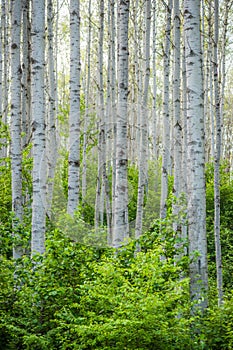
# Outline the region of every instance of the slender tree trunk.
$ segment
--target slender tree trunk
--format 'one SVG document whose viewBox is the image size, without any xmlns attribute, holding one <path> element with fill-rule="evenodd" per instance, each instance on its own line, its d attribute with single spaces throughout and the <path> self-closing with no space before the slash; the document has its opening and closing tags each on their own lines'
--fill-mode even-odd
<svg viewBox="0 0 233 350">
<path fill-rule="evenodd" d="M 207 307 L 207 297 L 206 295 L 208 282 L 207 279 L 207 253 L 206 228 L 205 182 L 204 167 L 205 162 L 204 151 L 204 125 L 203 102 L 203 87 L 202 62 L 200 24 L 200 2 L 191 0 L 184 0 L 184 20 L 185 42 L 186 67 L 187 81 L 187 142 L 187 176 L 188 182 L 187 186 L 188 194 L 188 219 L 189 241 L 189 253 L 191 261 L 190 268 L 190 286 L 191 298 L 202 308 Z"/>
<path fill-rule="evenodd" d="M 2 0 L 1 7 L 1 22 L 3 34 L 2 46 L 3 48 L 3 84 L 2 89 L 3 93 L 2 98 L 2 123 L 6 126 L 8 121 L 9 101 L 9 1 L 5 0 Z M 8 151 L 7 143 L 6 139 L 2 139 L 1 142 L 3 146 L 2 145 L 1 154 L 2 158 L 3 158 L 7 157 Z"/>
<path fill-rule="evenodd" d="M 104 97 L 103 74 L 103 50 L 104 28 L 104 0 L 100 0 L 99 15 L 100 13 L 99 36 L 98 61 L 98 107 L 98 113 L 97 111 L 98 117 L 99 130 L 98 141 L 98 168 L 97 183 L 96 192 L 95 215 L 95 223 L 96 229 L 99 225 L 103 225 L 104 198 L 104 194 L 103 187 L 104 186 L 103 179 L 103 173 L 106 166 L 106 142 L 104 112 Z"/>
<path fill-rule="evenodd" d="M 11 152 L 12 194 L 12 210 L 15 216 L 13 220 L 13 227 L 16 227 L 21 222 L 23 214 L 22 191 L 22 161 L 21 138 L 21 74 L 20 45 L 21 23 L 21 0 L 11 0 L 11 76 Z M 23 253 L 22 249 L 20 245 L 15 245 L 13 251 L 13 258 L 20 258 Z"/>
<path fill-rule="evenodd" d="M 127 142 L 127 108 L 128 86 L 128 33 L 129 11 L 129 0 L 124 0 L 126 1 L 119 0 L 118 5 L 118 19 L 119 23 L 118 46 L 118 106 L 116 123 L 117 121 L 116 140 L 116 171 L 114 207 L 113 245 L 115 248 L 119 248 L 127 237 L 129 233 L 128 214 L 128 191 L 127 168 L 128 161 Z"/>
<path fill-rule="evenodd" d="M 89 102 L 90 88 L 91 66 L 91 40 L 92 40 L 91 13 L 92 4 L 91 0 L 89 0 L 88 11 L 88 24 L 89 22 L 88 29 L 87 47 L 86 58 L 87 56 L 86 62 L 87 60 L 86 66 L 87 70 L 85 94 L 85 111 L 84 120 L 83 141 L 83 158 L 82 179 L 82 201 L 84 202 L 85 200 L 87 188 L 87 131 L 89 120 Z"/>
<path fill-rule="evenodd" d="M 112 213 L 111 222 L 111 237 L 109 237 L 109 243 L 112 244 L 113 240 L 113 229 L 114 221 L 115 205 L 116 171 L 116 56 L 116 40 L 115 42 L 116 35 L 115 12 L 115 1 L 111 0 L 111 79 L 111 111 L 112 119 L 111 117 L 112 129 L 112 136 L 113 140 L 112 145 L 112 198 L 112 206 L 111 215 Z"/>
<path fill-rule="evenodd" d="M 30 34 L 31 30 L 30 25 L 29 10 L 30 10 L 29 6 L 30 2 L 27 0 L 22 0 L 22 10 L 23 18 L 22 16 L 23 28 L 23 37 L 22 60 L 22 147 L 28 145 L 31 135 L 31 77 L 31 70 L 30 59 L 31 53 Z"/>
<path fill-rule="evenodd" d="M 183 42 L 182 63 L 182 163 L 181 184 L 181 192 L 184 194 L 185 198 L 184 197 L 185 203 L 187 200 L 187 97 L 186 90 L 187 92 L 186 74 L 185 53 L 185 43 L 184 30 L 183 32 Z M 187 242 L 187 230 L 186 217 L 182 226 L 182 238 L 183 242 Z M 187 248 L 185 251 L 184 249 L 184 254 L 186 254 L 186 252 Z"/>
<path fill-rule="evenodd" d="M 151 0 L 147 0 L 145 4 L 146 8 L 145 14 L 146 18 L 145 43 L 145 62 L 144 83 L 144 87 L 142 103 L 141 110 L 140 133 L 140 140 L 139 144 L 140 148 L 139 157 L 139 176 L 138 185 L 137 208 L 136 220 L 135 235 L 136 240 L 141 236 L 142 232 L 143 210 L 144 201 L 144 197 L 148 180 L 147 168 L 148 156 L 148 112 L 147 107 L 148 93 L 150 74 L 150 41 L 151 19 Z"/>
<path fill-rule="evenodd" d="M 80 69 L 81 71 L 80 62 L 80 7 L 79 0 L 70 0 L 70 106 L 69 129 L 69 147 L 68 170 L 68 199 L 67 210 L 68 214 L 73 215 L 79 204 L 80 160 Z"/>
<path fill-rule="evenodd" d="M 45 228 L 46 206 L 45 200 L 46 188 L 46 173 L 45 150 L 45 103 L 44 92 L 45 88 L 44 75 L 44 71 L 45 59 L 44 55 L 45 49 L 45 4 L 44 0 L 32 0 L 32 56 L 31 60 L 32 64 L 32 110 L 33 150 L 33 187 L 32 218 L 32 227 L 31 248 L 32 256 L 36 253 L 43 253 L 45 249 L 44 245 L 45 235 Z"/>
<path fill-rule="evenodd" d="M 153 157 L 156 161 L 157 157 L 157 111 L 156 107 L 157 103 L 157 85 L 156 78 L 157 80 L 156 67 L 156 40 L 157 36 L 156 21 L 156 12 L 157 14 L 156 7 L 156 0 L 154 0 L 153 3 L 153 20 L 152 39 L 153 37 L 152 44 L 153 42 L 152 50 L 153 54 L 152 63 L 153 85 L 153 95 L 152 116 L 152 127 Z"/>
<path fill-rule="evenodd" d="M 47 142 L 46 146 L 47 162 L 47 200 L 47 213 L 50 217 L 51 213 L 51 210 L 53 194 L 55 169 L 57 157 L 57 151 L 56 128 L 56 102 L 57 94 L 56 77 L 54 57 L 54 43 L 53 22 L 54 24 L 53 15 L 54 17 L 53 9 L 52 0 L 48 0 L 47 7 L 47 16 L 48 38 L 48 95 L 49 93 L 48 100 L 49 105 L 48 112 L 48 122 L 46 127 L 47 131 Z"/>
<path fill-rule="evenodd" d="M 180 58 L 180 5 L 179 0 L 173 0 L 173 16 L 174 30 L 173 28 L 174 36 L 174 54 L 173 77 L 173 128 L 174 126 L 173 135 L 173 140 L 174 162 L 174 174 L 173 193 L 175 198 L 173 204 L 172 210 L 175 217 L 175 220 L 173 225 L 173 229 L 176 234 L 178 241 L 175 248 L 180 249 L 183 244 L 180 240 L 182 239 L 182 225 L 180 216 L 181 204 L 180 200 L 181 190 L 182 166 L 182 124 L 180 114 L 181 116 L 180 99 L 180 73 L 181 69 Z M 181 252 L 178 252 L 178 256 L 182 255 Z"/>
<path fill-rule="evenodd" d="M 221 127 L 220 104 L 219 82 L 218 65 L 218 48 L 219 28 L 218 24 L 219 18 L 219 4 L 218 0 L 215 0 L 214 3 L 215 7 L 214 16 L 214 50 L 213 61 L 214 83 L 214 89 L 215 111 L 215 121 L 216 129 L 215 146 L 214 169 L 214 205 L 215 209 L 214 222 L 215 244 L 216 260 L 217 284 L 218 296 L 218 302 L 219 306 L 223 303 L 223 287 L 222 264 L 221 244 L 220 231 L 220 168 L 221 146 L 221 138 L 222 132 Z"/>
<path fill-rule="evenodd" d="M 166 216 L 167 209 L 166 207 L 166 203 L 168 195 L 168 180 L 170 161 L 170 122 L 169 99 L 169 94 L 170 88 L 169 90 L 170 82 L 169 84 L 170 68 L 170 60 L 171 22 L 172 0 L 169 0 L 167 7 L 167 14 L 165 34 L 166 35 L 165 40 L 164 54 L 163 63 L 163 120 L 163 139 L 162 143 L 163 147 L 162 154 L 162 166 L 161 189 L 161 197 L 160 212 L 160 216 L 163 220 Z"/>
<path fill-rule="evenodd" d="M 180 15 L 179 0 L 174 0 L 173 5 L 174 41 L 174 62 L 173 85 L 173 100 L 174 108 L 173 112 L 174 134 L 174 147 L 173 145 L 174 151 L 174 181 L 173 192 L 176 197 L 179 198 L 180 192 L 181 167 L 182 142 L 181 136 L 182 126 L 181 128 L 180 107 Z"/>
</svg>

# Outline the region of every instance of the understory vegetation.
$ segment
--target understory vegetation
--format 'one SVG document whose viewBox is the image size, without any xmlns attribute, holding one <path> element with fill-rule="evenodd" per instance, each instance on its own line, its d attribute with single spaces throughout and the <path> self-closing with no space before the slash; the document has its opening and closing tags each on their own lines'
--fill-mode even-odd
<svg viewBox="0 0 233 350">
<path fill-rule="evenodd" d="M 154 220 L 149 230 L 142 235 L 139 242 L 132 239 L 116 253 L 113 249 L 105 246 L 95 246 L 81 243 L 67 236 L 50 222 L 46 240 L 46 252 L 43 256 L 37 255 L 31 260 L 28 251 L 30 236 L 30 219 L 25 216 L 25 222 L 16 229 L 14 239 L 12 233 L 12 217 L 10 213 L 11 199 L 9 175 L 10 170 L 6 166 L 2 172 L 1 200 L 3 204 L 1 208 L 0 309 L 0 349 L 5 350 L 28 349 L 32 350 L 105 349 L 186 349 L 233 349 L 233 299 L 232 270 L 233 262 L 232 251 L 233 193 L 232 180 L 224 162 L 221 172 L 221 185 L 222 215 L 221 219 L 224 279 L 225 293 L 224 302 L 221 308 L 217 306 L 213 225 L 213 166 L 208 164 L 206 173 L 207 185 L 207 221 L 209 264 L 209 306 L 204 313 L 197 310 L 193 314 L 193 306 L 189 296 L 188 258 L 174 248 L 178 245 L 182 252 L 188 242 L 178 242 L 172 228 L 174 219 L 171 214 L 165 221 Z M 25 246 L 25 254 L 21 259 L 12 260 L 12 245 L 18 243 L 17 239 Z M 140 246 L 140 252 L 135 253 L 136 247 Z M 83 221 L 81 212 L 79 218 Z M 132 196 L 132 208 L 134 199 Z"/>
</svg>

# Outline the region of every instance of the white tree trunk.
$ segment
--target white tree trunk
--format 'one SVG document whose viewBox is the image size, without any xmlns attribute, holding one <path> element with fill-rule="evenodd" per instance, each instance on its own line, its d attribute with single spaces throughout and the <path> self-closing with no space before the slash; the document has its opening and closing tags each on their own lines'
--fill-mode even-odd
<svg viewBox="0 0 233 350">
<path fill-rule="evenodd" d="M 173 192 L 176 197 L 179 198 L 180 192 L 181 167 L 182 153 L 182 142 L 181 133 L 182 129 L 181 125 L 180 110 L 180 15 L 179 0 L 174 0 L 173 5 L 174 41 L 174 55 L 173 88 L 173 113 L 174 135 L 174 143 L 173 147 L 174 151 L 174 181 Z"/>
<path fill-rule="evenodd" d="M 46 128 L 47 135 L 46 140 L 47 169 L 47 186 L 46 193 L 47 213 L 50 217 L 53 196 L 54 180 L 55 171 L 57 156 L 57 149 L 56 126 L 56 101 L 57 97 L 56 74 L 55 70 L 54 49 L 54 35 L 53 31 L 54 17 L 53 9 L 52 0 L 48 0 L 47 7 L 47 16 L 48 38 L 48 95 L 48 122 Z"/>
<path fill-rule="evenodd" d="M 189 242 L 189 252 L 191 261 L 190 268 L 190 286 L 191 298 L 203 308 L 207 306 L 207 295 L 202 299 L 203 293 L 207 291 L 207 253 L 206 230 L 206 216 L 205 193 L 205 178 L 204 169 L 205 165 L 204 148 L 204 124 L 203 101 L 203 87 L 202 62 L 200 24 L 200 1 L 184 0 L 184 19 L 185 41 L 186 70 L 187 82 L 187 163 L 187 177 L 188 181 L 187 185 L 188 197 L 188 220 Z M 196 256 L 197 251 L 199 255 Z"/>
<path fill-rule="evenodd" d="M 113 233 L 114 215 L 115 211 L 114 207 L 115 203 L 115 194 L 116 172 L 116 49 L 115 51 L 116 43 L 116 33 L 115 14 L 116 10 L 115 9 L 115 1 L 111 0 L 111 78 L 110 76 L 111 84 L 111 112 L 112 140 L 113 138 L 112 147 L 112 203 L 111 213 L 112 214 L 111 221 L 111 235 L 109 238 L 109 243 L 112 244 L 113 238 Z"/>
<path fill-rule="evenodd" d="M 216 258 L 217 286 L 218 294 L 218 303 L 220 307 L 223 301 L 223 287 L 222 264 L 221 244 L 220 231 L 220 168 L 221 146 L 221 137 L 222 133 L 221 126 L 220 103 L 219 81 L 218 66 L 218 59 L 219 27 L 218 23 L 219 19 L 219 4 L 218 0 L 215 0 L 214 3 L 215 7 L 214 18 L 214 49 L 213 62 L 214 84 L 215 115 L 216 134 L 215 141 L 214 173 L 214 205 L 215 209 L 214 222 L 215 246 Z"/>
<path fill-rule="evenodd" d="M 86 62 L 87 72 L 85 86 L 85 111 L 84 120 L 83 141 L 83 157 L 82 178 L 82 201 L 84 202 L 85 200 L 87 188 L 87 131 L 89 120 L 89 100 L 90 88 L 91 66 L 91 43 L 92 37 L 91 16 L 91 12 L 92 4 L 91 0 L 89 0 L 88 11 L 89 20 L 87 44 L 86 58 Z"/>
<path fill-rule="evenodd" d="M 162 153 L 162 164 L 161 187 L 161 195 L 160 212 L 160 216 L 163 220 L 166 216 L 167 211 L 166 204 L 168 193 L 168 180 L 170 161 L 170 122 L 169 99 L 169 91 L 170 91 L 169 87 L 170 83 L 169 84 L 170 68 L 170 54 L 171 18 L 172 4 L 172 0 L 169 0 L 167 7 L 167 14 L 165 36 L 166 34 L 165 41 L 164 53 L 163 64 L 163 133 L 162 148 L 163 146 Z"/>
<path fill-rule="evenodd" d="M 70 0 L 70 106 L 69 129 L 69 148 L 68 171 L 68 199 L 67 210 L 68 214 L 73 215 L 78 206 L 79 202 L 80 170 L 80 69 L 81 71 L 80 62 L 80 8 L 79 0 Z"/>
<path fill-rule="evenodd" d="M 2 98 L 2 120 L 3 124 L 7 125 L 8 120 L 9 102 L 9 56 L 10 58 L 9 51 L 9 2 L 5 0 L 3 0 L 1 4 L 1 22 L 2 32 L 3 38 L 2 36 L 3 58 L 3 77 L 2 84 L 3 82 L 2 89 L 3 93 Z M 1 142 L 3 146 L 2 145 L 1 152 L 1 157 L 3 158 L 7 157 L 8 154 L 8 150 L 7 143 L 6 139 L 2 139 Z"/>
<path fill-rule="evenodd" d="M 22 162 L 21 139 L 21 74 L 20 45 L 21 23 L 21 0 L 12 0 L 11 3 L 11 75 L 11 158 L 12 190 L 12 210 L 15 216 L 13 220 L 13 227 L 20 223 L 23 215 L 22 198 Z M 23 252 L 20 246 L 15 246 L 13 250 L 13 258 L 20 258 Z"/>
<path fill-rule="evenodd" d="M 31 135 L 31 74 L 30 57 L 31 53 L 30 42 L 30 33 L 31 29 L 30 27 L 29 10 L 29 6 L 30 2 L 27 0 L 22 0 L 22 13 L 23 33 L 22 56 L 22 147 L 28 145 Z"/>
<path fill-rule="evenodd" d="M 146 24 L 145 31 L 145 60 L 144 83 L 144 88 L 142 101 L 141 112 L 140 129 L 139 152 L 139 176 L 138 185 L 137 208 L 136 220 L 135 235 L 136 240 L 141 236 L 142 232 L 143 212 L 144 197 L 148 180 L 148 175 L 147 171 L 148 163 L 147 165 L 148 159 L 148 112 L 147 108 L 148 92 L 150 76 L 150 42 L 151 20 L 151 0 L 147 0 L 145 4 L 145 20 Z"/>
<path fill-rule="evenodd" d="M 46 205 L 45 201 L 46 187 L 45 144 L 45 107 L 44 92 L 45 88 L 44 75 L 44 71 L 45 59 L 44 55 L 45 51 L 45 4 L 44 0 L 32 0 L 32 56 L 31 60 L 32 64 L 32 110 L 33 150 L 33 187 L 32 218 L 32 226 L 31 249 L 32 255 L 44 252 L 45 229 Z"/>
<path fill-rule="evenodd" d="M 156 7 L 156 1 L 154 1 L 153 4 L 153 20 L 152 39 L 153 37 L 152 44 L 153 42 L 152 50 L 153 54 L 152 63 L 153 85 L 153 95 L 152 116 L 152 129 L 153 159 L 157 160 L 157 107 L 156 109 L 157 103 L 157 85 L 156 78 L 157 80 L 156 67 L 156 45 L 157 31 L 156 22 L 157 24 L 156 17 L 157 10 Z"/>
<path fill-rule="evenodd" d="M 183 42 L 182 63 L 182 161 L 181 182 L 181 192 L 183 193 L 185 197 L 185 201 L 187 201 L 187 97 L 186 90 L 187 92 L 186 74 L 185 53 L 185 42 L 184 31 L 183 34 Z M 186 220 L 185 218 L 185 222 L 182 226 L 182 238 L 183 242 L 186 242 L 187 238 L 187 229 Z M 185 254 L 187 250 L 188 249 L 184 250 L 184 254 Z M 187 209 L 186 212 L 187 214 Z"/>
<path fill-rule="evenodd" d="M 98 166 L 97 183 L 96 192 L 95 215 L 95 223 L 96 229 L 99 225 L 103 225 L 104 196 L 102 189 L 103 185 L 103 173 L 106 166 L 106 143 L 105 126 L 106 128 L 104 117 L 104 97 L 103 74 L 103 50 L 104 28 L 104 0 L 100 0 L 99 11 L 100 18 L 99 29 L 99 36 L 98 59 L 98 92 L 97 113 L 99 130 L 98 141 Z"/>
<path fill-rule="evenodd" d="M 129 11 L 129 0 L 121 1 L 118 2 L 118 19 L 119 23 L 118 44 L 118 101 L 117 116 L 116 123 L 117 121 L 116 140 L 116 174 L 115 187 L 114 210 L 113 244 L 114 248 L 119 248 L 123 243 L 129 232 L 128 217 L 128 191 L 127 168 L 128 161 L 127 140 L 127 108 L 128 86 L 128 33 Z"/>
</svg>

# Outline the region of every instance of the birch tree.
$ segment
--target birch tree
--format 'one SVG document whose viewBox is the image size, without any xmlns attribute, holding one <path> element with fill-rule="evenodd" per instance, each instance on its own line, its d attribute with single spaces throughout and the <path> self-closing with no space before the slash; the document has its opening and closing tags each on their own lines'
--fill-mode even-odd
<svg viewBox="0 0 233 350">
<path fill-rule="evenodd" d="M 173 192 L 178 199 L 180 192 L 181 167 L 182 141 L 181 134 L 182 128 L 181 129 L 180 107 L 180 15 L 179 0 L 173 0 L 173 15 L 174 21 L 173 19 L 174 31 L 174 57 L 173 80 L 173 114 L 174 136 L 174 141 L 173 139 L 174 145 L 173 147 L 174 151 L 174 181 Z"/>
<path fill-rule="evenodd" d="M 207 253 L 206 230 L 205 182 L 204 167 L 205 162 L 204 151 L 204 125 L 203 102 L 203 86 L 202 63 L 200 23 L 200 1 L 184 0 L 184 20 L 185 42 L 186 75 L 187 79 L 187 170 L 188 220 L 189 244 L 189 253 L 191 261 L 190 266 L 190 286 L 191 298 L 203 308 L 207 306 L 207 298 L 205 294 L 203 300 L 203 295 L 207 290 L 208 281 L 207 280 Z"/>
<path fill-rule="evenodd" d="M 98 228 L 99 224 L 103 225 L 104 197 L 104 193 L 103 172 L 105 167 L 106 151 L 106 137 L 105 133 L 104 106 L 104 97 L 103 74 L 103 50 L 104 28 L 104 0 L 100 0 L 99 9 L 100 20 L 99 25 L 99 36 L 98 59 L 98 94 L 97 111 L 99 128 L 98 143 L 98 166 L 97 185 L 96 192 L 95 215 L 95 226 Z"/>
<path fill-rule="evenodd" d="M 152 12 L 153 16 L 152 35 L 152 64 L 153 84 L 153 94 L 152 115 L 152 130 L 153 150 L 153 158 L 157 160 L 157 113 L 156 109 L 157 99 L 157 84 L 156 80 L 157 76 L 156 71 L 156 41 L 157 37 L 156 18 L 157 9 L 156 6 L 156 1 L 154 0 L 153 3 L 153 8 Z"/>
<path fill-rule="evenodd" d="M 73 215 L 78 206 L 79 202 L 80 162 L 80 72 L 81 68 L 80 61 L 80 5 L 79 0 L 70 0 L 70 105 L 69 128 L 69 145 L 68 168 L 68 195 L 67 214 Z"/>
<path fill-rule="evenodd" d="M 33 146 L 32 150 L 33 156 L 33 178 L 32 211 L 32 228 L 31 247 L 32 255 L 37 252 L 42 254 L 44 251 L 45 229 L 45 219 L 46 215 L 45 206 L 46 173 L 45 160 L 45 113 L 44 92 L 45 88 L 44 77 L 44 71 L 45 59 L 44 55 L 45 51 L 45 0 L 32 0 L 32 34 L 32 55 L 31 59 L 32 69 L 32 98 L 31 102 L 32 106 L 32 127 L 33 133 L 32 140 Z"/>
<path fill-rule="evenodd" d="M 213 61 L 214 83 L 214 90 L 215 112 L 215 119 L 216 131 L 215 144 L 214 167 L 214 205 L 215 209 L 214 220 L 215 247 L 216 257 L 217 286 L 218 294 L 218 304 L 221 305 L 223 301 L 223 287 L 222 264 L 221 244 L 220 233 L 220 168 L 221 146 L 221 141 L 222 131 L 221 126 L 220 103 L 219 81 L 218 66 L 218 54 L 219 32 L 219 4 L 218 0 L 214 0 L 214 42 Z"/>
<path fill-rule="evenodd" d="M 151 0 L 147 0 L 145 3 L 145 20 L 146 24 L 145 33 L 145 59 L 144 82 L 144 88 L 142 101 L 141 112 L 140 124 L 139 157 L 139 176 L 138 185 L 137 208 L 136 220 L 135 235 L 135 239 L 139 238 L 142 233 L 143 210 L 144 200 L 144 196 L 146 189 L 148 179 L 147 178 L 148 146 L 148 113 L 147 106 L 148 94 L 150 75 L 150 43 L 151 21 Z"/>
<path fill-rule="evenodd" d="M 22 162 L 21 139 L 21 74 L 20 45 L 21 23 L 21 0 L 12 0 L 11 3 L 11 75 L 11 152 L 12 194 L 12 210 L 15 216 L 13 223 L 13 227 L 17 227 L 17 225 L 22 219 L 23 212 L 22 199 Z M 13 254 L 13 258 L 19 258 L 22 254 L 22 250 L 19 245 L 14 247 Z"/>
<path fill-rule="evenodd" d="M 170 122 L 169 99 L 169 90 L 170 62 L 170 57 L 171 23 L 172 0 L 169 0 L 166 9 L 166 16 L 165 43 L 163 55 L 163 119 L 162 154 L 162 164 L 161 187 L 161 197 L 160 212 L 160 216 L 163 220 L 166 216 L 166 204 L 168 193 L 168 180 L 170 161 Z"/>
<path fill-rule="evenodd" d="M 128 219 L 128 192 L 127 169 L 128 160 L 127 143 L 127 108 L 128 86 L 128 33 L 129 11 L 129 0 L 119 0 L 118 3 L 118 66 L 118 99 L 116 125 L 116 172 L 115 187 L 114 210 L 113 244 L 113 247 L 118 248 L 123 244 L 125 238 L 128 237 L 129 230 Z"/>
<path fill-rule="evenodd" d="M 1 14 L 2 44 L 2 51 L 3 49 L 2 56 L 3 62 L 2 69 L 3 72 L 2 77 L 2 109 L 1 120 L 4 125 L 7 125 L 8 120 L 8 116 L 9 92 L 9 56 L 10 58 L 9 51 L 9 2 L 5 0 L 2 0 L 1 5 Z M 8 152 L 7 143 L 5 139 L 0 140 L 2 144 L 1 153 L 2 158 L 6 157 Z"/>
<path fill-rule="evenodd" d="M 21 121 L 22 127 L 22 147 L 28 145 L 31 135 L 31 67 L 30 63 L 31 49 L 31 40 L 30 35 L 31 37 L 30 16 L 30 2 L 27 0 L 22 0 L 22 28 L 23 32 L 22 36 L 23 40 L 22 47 L 22 78 L 21 82 L 22 88 L 22 123 Z"/>
<path fill-rule="evenodd" d="M 47 133 L 46 142 L 47 168 L 47 192 L 46 190 L 47 214 L 49 215 L 52 203 L 53 191 L 53 186 L 55 170 L 57 155 L 57 149 L 56 126 L 56 114 L 57 96 L 56 75 L 55 71 L 54 48 L 54 35 L 53 26 L 54 24 L 53 17 L 54 19 L 52 0 L 48 0 L 47 7 L 47 16 L 48 38 L 48 96 L 48 118 L 46 128 Z"/>
<path fill-rule="evenodd" d="M 89 0 L 88 11 L 88 35 L 87 39 L 86 58 L 86 64 L 85 66 L 87 71 L 85 83 L 85 111 L 84 120 L 83 141 L 83 158 L 82 179 L 82 201 L 85 201 L 86 194 L 87 188 L 87 130 L 88 126 L 89 110 L 90 85 L 91 73 L 91 50 L 92 32 L 91 19 L 92 21 L 91 12 L 92 4 L 91 0 Z"/>
<path fill-rule="evenodd" d="M 112 117 L 111 121 L 112 125 L 112 139 L 113 137 L 112 146 L 112 189 L 112 202 L 111 233 L 111 237 L 109 237 L 109 241 L 112 243 L 113 238 L 112 235 L 114 220 L 114 215 L 115 211 L 114 207 L 115 203 L 116 175 L 116 114 L 117 116 L 116 109 L 116 35 L 115 12 L 115 1 L 111 0 L 111 24 L 110 22 L 111 28 L 111 73 L 110 77 L 111 85 L 111 103 Z"/>
</svg>

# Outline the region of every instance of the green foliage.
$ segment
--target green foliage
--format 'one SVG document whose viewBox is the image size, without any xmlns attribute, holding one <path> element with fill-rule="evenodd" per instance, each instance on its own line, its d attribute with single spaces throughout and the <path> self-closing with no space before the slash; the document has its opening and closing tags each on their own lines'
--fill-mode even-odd
<svg viewBox="0 0 233 350">
<path fill-rule="evenodd" d="M 46 252 L 44 256 L 35 256 L 32 262 L 27 256 L 14 262 L 3 257 L 0 258 L 0 334 L 1 342 L 0 349 L 5 350 L 27 349 L 34 350 L 48 349 L 52 350 L 85 349 L 142 349 L 165 349 L 188 349 L 192 350 L 207 349 L 231 349 L 233 345 L 233 298 L 231 293 L 221 308 L 210 306 L 206 313 L 192 316 L 189 298 L 189 279 L 183 277 L 184 267 L 188 265 L 187 259 L 178 259 L 174 265 L 174 255 L 171 248 L 175 241 L 164 244 L 160 234 L 161 222 L 157 221 L 154 226 L 154 231 L 142 236 L 140 240 L 141 252 L 135 254 L 136 241 L 132 242 L 118 251 L 117 256 L 111 248 L 96 248 L 76 243 L 67 238 L 58 230 L 49 233 L 46 242 Z M 166 237 L 167 241 L 173 236 L 171 230 Z M 162 223 L 169 228 L 170 223 Z"/>
<path fill-rule="evenodd" d="M 179 280 L 180 266 L 175 266 L 172 259 L 160 260 L 163 251 L 160 246 L 134 256 L 135 244 L 131 244 L 120 251 L 117 256 L 109 249 L 97 249 L 74 243 L 57 231 L 53 231 L 47 240 L 46 245 L 46 253 L 43 259 L 39 256 L 32 261 L 25 257 L 14 265 L 5 259 L 1 261 L 4 273 L 1 277 L 0 283 L 1 320 L 0 336 L 4 341 L 4 349 L 66 349 L 191 349 L 189 326 L 190 321 L 187 316 L 189 312 L 188 279 Z"/>
<path fill-rule="evenodd" d="M 138 180 L 138 171 L 137 167 L 133 164 L 132 164 L 128 166 L 128 188 L 129 186 L 128 193 L 129 197 L 128 212 L 129 222 L 131 222 L 135 220 L 136 219 L 137 203 Z"/>
<path fill-rule="evenodd" d="M 221 219 L 221 238 L 222 250 L 223 272 L 224 284 L 226 288 L 233 288 L 232 279 L 233 270 L 231 267 L 233 264 L 233 234 L 232 236 L 233 228 L 233 182 L 229 170 L 229 165 L 227 161 L 221 163 L 220 174 L 220 197 Z M 209 268 L 210 276 L 215 276 L 215 254 L 214 231 L 214 174 L 213 176 L 214 168 L 213 162 L 206 166 L 206 199 L 207 221 L 207 235 L 208 241 L 209 263 Z"/>
</svg>

